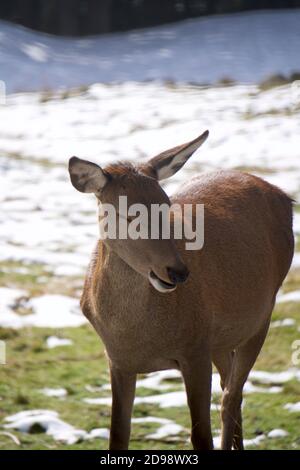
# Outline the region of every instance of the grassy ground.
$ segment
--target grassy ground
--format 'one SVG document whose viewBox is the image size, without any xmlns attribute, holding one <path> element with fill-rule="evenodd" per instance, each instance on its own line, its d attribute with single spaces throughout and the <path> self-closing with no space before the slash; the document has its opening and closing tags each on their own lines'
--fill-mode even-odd
<svg viewBox="0 0 300 470">
<path fill-rule="evenodd" d="M 29 328 L 20 330 L 0 329 L 0 338 L 6 341 L 7 349 L 7 364 L 0 367 L 0 423 L 8 415 L 27 409 L 48 409 L 58 411 L 61 418 L 74 426 L 87 431 L 97 427 L 109 427 L 109 407 L 86 404 L 81 400 L 85 397 L 106 396 L 110 392 L 92 393 L 86 390 L 85 385 L 99 386 L 108 382 L 107 364 L 103 347 L 98 338 L 89 325 L 78 328 L 68 328 L 61 330 Z M 282 394 L 257 393 L 246 396 L 244 410 L 245 437 L 252 438 L 261 433 L 266 433 L 275 428 L 282 428 L 290 433 L 286 438 L 263 440 L 258 448 L 263 449 L 300 449 L 300 438 L 299 434 L 300 414 L 284 410 L 285 403 L 298 401 L 300 394 L 300 382 L 295 381 L 285 384 Z M 281 371 L 291 368 L 292 342 L 300 337 L 299 331 L 294 327 L 272 328 L 256 365 L 257 369 L 268 371 Z M 2 266 L 1 284 L 16 287 L 26 287 L 30 293 L 41 294 L 58 287 L 55 278 L 41 266 L 24 266 L 24 273 L 14 272 L 20 270 L 20 265 L 8 264 Z M 105 449 L 107 444 L 104 440 L 85 441 L 69 446 L 58 443 L 44 433 L 24 434 L 13 431 L 22 444 L 18 446 L 7 436 L 0 433 L 0 449 L 68 449 Z M 133 424 L 131 449 L 187 449 L 191 447 L 188 441 L 188 430 L 178 442 L 150 441 L 144 437 L 157 428 L 157 424 Z M 169 418 L 189 429 L 189 415 L 186 407 L 161 409 L 151 405 L 137 405 L 133 413 L 137 417 L 148 415 Z M 299 304 L 295 303 L 278 304 L 272 319 L 293 318 L 299 323 Z M 72 346 L 47 349 L 46 338 L 52 334 L 73 340 Z M 38 391 L 45 387 L 63 387 L 68 390 L 67 398 L 48 398 Z M 79 278 L 67 283 L 60 282 L 61 290 L 73 295 L 78 288 Z M 294 272 L 284 286 L 286 291 L 293 290 L 299 282 L 300 273 Z M 216 432 L 220 427 L 218 412 L 212 412 L 212 425 Z M 138 396 L 160 392 L 138 388 Z M 174 390 L 179 389 L 182 385 L 174 381 Z M 212 401 L 218 403 L 221 397 L 215 396 Z"/>
</svg>

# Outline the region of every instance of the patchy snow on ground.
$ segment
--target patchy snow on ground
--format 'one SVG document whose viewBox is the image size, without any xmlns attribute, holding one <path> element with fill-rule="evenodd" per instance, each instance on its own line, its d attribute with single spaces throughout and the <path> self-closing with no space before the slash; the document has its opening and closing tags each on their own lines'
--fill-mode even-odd
<svg viewBox="0 0 300 470">
<path fill-rule="evenodd" d="M 22 321 L 22 317 L 12 310 L 17 306 L 21 299 L 27 298 L 27 292 L 23 290 L 10 288 L 0 287 L 0 326 L 5 328 L 18 328 L 23 326 Z"/>
<path fill-rule="evenodd" d="M 299 252 L 295 252 L 292 264 L 292 269 L 300 269 L 300 254 Z M 298 201 L 300 200 L 298 199 L 297 199 Z"/>
<path fill-rule="evenodd" d="M 48 349 L 52 349 L 58 347 L 64 346 L 68 346 L 73 344 L 73 341 L 69 339 L 64 338 L 60 338 L 56 336 L 51 336 L 46 339 L 46 344 L 48 348 Z"/>
<path fill-rule="evenodd" d="M 177 407 L 187 406 L 186 392 L 182 391 L 175 391 L 177 392 L 172 392 L 142 397 L 136 396 L 134 402 L 135 405 L 144 404 L 152 404 L 157 405 L 162 408 Z M 84 398 L 83 401 L 88 404 L 97 405 L 111 406 L 112 401 L 111 397 L 103 397 L 99 398 Z"/>
<path fill-rule="evenodd" d="M 272 438 L 282 438 L 288 436 L 289 433 L 285 430 L 281 429 L 272 429 L 267 435 L 267 437 Z"/>
<path fill-rule="evenodd" d="M 186 392 L 184 391 L 182 382 L 177 381 L 182 378 L 180 372 L 176 370 L 167 370 L 149 374 L 146 378 L 137 380 L 137 389 L 142 388 L 148 388 L 162 392 L 175 387 L 180 389 L 178 390 L 142 397 L 136 396 L 134 401 L 135 405 L 144 404 L 154 404 L 161 408 L 178 407 L 187 406 Z M 283 392 L 283 385 L 293 380 L 300 381 L 300 370 L 296 368 L 292 368 L 285 371 L 277 372 L 271 372 L 255 370 L 251 371 L 249 377 L 244 386 L 243 391 L 245 395 L 255 393 L 277 394 Z M 112 399 L 109 395 L 108 397 L 88 397 L 83 399 L 84 402 L 92 405 L 111 406 Z M 222 391 L 220 384 L 220 377 L 218 373 L 212 373 L 212 395 L 220 395 Z M 111 389 L 110 384 L 106 384 L 100 387 L 94 387 L 87 385 L 85 389 L 91 393 L 97 393 Z M 212 410 L 220 410 L 219 404 L 212 403 Z M 169 381 L 164 383 L 167 379 Z"/>
<path fill-rule="evenodd" d="M 161 383 L 165 380 L 171 380 L 175 381 L 182 380 L 182 377 L 180 371 L 171 369 L 169 370 L 165 370 L 156 372 L 149 374 L 145 378 L 137 380 L 136 388 L 147 388 L 155 390 L 166 390 L 171 388 L 175 385 L 172 382 L 168 383 Z"/>
<path fill-rule="evenodd" d="M 98 81 L 105 82 L 159 79 L 208 83 L 227 77 L 240 81 L 253 82 L 275 73 L 290 73 L 295 71 L 300 47 L 300 33 L 299 29 L 300 11 L 294 10 L 256 11 L 229 15 L 209 16 L 142 30 L 76 39 L 55 37 L 33 31 L 0 21 L 0 79 L 5 81 L 8 92 L 86 85 Z"/>
<path fill-rule="evenodd" d="M 300 371 L 297 369 L 289 369 L 289 370 L 275 373 L 262 371 L 252 371 L 244 386 L 244 394 L 259 393 L 281 393 L 283 389 L 279 386 L 291 380 L 295 379 L 300 381 Z M 182 389 L 183 385 L 181 373 L 177 370 L 165 370 L 148 374 L 146 378 L 138 379 L 136 384 L 136 388 L 146 388 L 159 391 L 163 391 L 178 388 Z M 162 407 L 169 406 L 184 406 L 186 402 L 183 392 L 175 391 L 153 396 L 149 400 L 156 402 Z M 213 395 L 220 395 L 222 391 L 220 383 L 220 377 L 218 373 L 213 373 L 211 389 Z M 111 390 L 111 384 L 105 384 L 97 388 L 86 384 L 86 390 L 92 393 Z M 85 401 L 89 403 L 110 405 L 111 402 L 109 397 L 101 398 L 86 398 Z M 138 396 L 136 403 L 142 402 Z M 141 397 L 141 400 L 147 399 L 150 397 Z M 263 387 L 256 384 L 264 385 Z M 265 385 L 270 385 L 268 388 Z"/>
<path fill-rule="evenodd" d="M 170 437 L 177 436 L 181 433 L 185 431 L 185 430 L 182 426 L 170 421 L 168 423 L 164 424 L 161 426 L 153 433 L 146 435 L 146 439 L 153 440 L 164 440 Z"/>
<path fill-rule="evenodd" d="M 253 381 L 253 382 L 262 384 L 267 385 L 277 385 L 284 384 L 292 380 L 296 380 L 300 381 L 300 369 L 293 368 L 285 371 L 277 372 L 269 372 L 256 370 L 252 370 L 249 375 L 249 380 Z"/>
<path fill-rule="evenodd" d="M 31 433 L 38 428 L 47 434 L 52 436 L 55 441 L 59 441 L 69 445 L 74 444 L 83 440 L 89 440 L 98 438 L 107 440 L 109 437 L 109 430 L 106 428 L 99 428 L 93 429 L 89 432 L 75 428 L 71 425 L 60 419 L 57 411 L 47 410 L 29 410 L 20 412 L 16 414 L 5 418 L 5 429 L 13 429 L 25 433 Z M 182 426 L 169 419 L 149 416 L 148 417 L 132 418 L 132 424 L 144 424 L 153 423 L 158 425 L 156 431 L 147 435 L 145 439 L 156 440 L 164 440 L 178 436 L 183 433 L 187 435 L 188 431 Z"/>
<path fill-rule="evenodd" d="M 27 296 L 26 292 L 14 289 L 0 288 L 0 327 L 19 329 L 25 327 L 43 327 L 53 328 L 76 327 L 83 325 L 87 321 L 79 309 L 79 300 L 67 296 L 59 295 L 46 295 L 32 298 L 25 303 L 26 307 L 31 313 L 20 315 L 14 311 L 14 307 L 22 297 Z"/>
<path fill-rule="evenodd" d="M 40 394 L 41 393 L 46 396 L 51 397 L 62 398 L 67 396 L 67 390 L 63 388 L 44 388 L 40 390 Z"/>
<path fill-rule="evenodd" d="M 139 424 L 153 423 L 162 424 L 167 424 L 171 422 L 169 419 L 165 418 L 161 418 L 149 416 L 145 416 L 145 417 L 132 418 L 131 421 L 132 423 Z"/>
<path fill-rule="evenodd" d="M 251 439 L 244 439 L 243 442 L 245 447 L 253 447 L 257 446 L 263 441 L 267 438 L 266 437 L 264 434 L 261 434 Z M 213 437 L 214 448 L 217 449 L 221 449 L 221 435 Z"/>
<path fill-rule="evenodd" d="M 76 327 L 86 323 L 86 320 L 80 310 L 78 300 L 73 298 L 61 295 L 44 295 L 44 296 L 32 298 L 30 301 L 30 305 L 34 312 L 32 315 L 28 315 L 29 319 L 28 321 L 32 326 L 60 328 L 67 327 Z"/>
<path fill-rule="evenodd" d="M 182 390 L 176 391 L 141 397 L 136 395 L 134 403 L 135 405 L 146 404 L 151 404 L 156 405 L 161 408 L 182 407 L 187 405 L 187 401 L 186 392 Z M 265 387 L 258 387 L 247 381 L 244 387 L 244 394 L 253 393 L 280 393 L 283 391 L 282 387 L 277 386 Z M 84 402 L 92 405 L 96 405 L 111 406 L 112 401 L 112 397 L 102 397 L 92 398 L 88 397 L 83 399 Z M 212 403 L 211 408 L 213 410 L 220 411 L 220 405 L 218 404 Z M 221 393 L 221 387 L 220 390 Z"/>
<path fill-rule="evenodd" d="M 300 302 L 300 290 L 296 290 L 298 291 L 294 291 L 284 294 L 282 294 L 277 297 L 277 301 L 278 303 L 287 302 Z M 285 320 L 287 320 L 286 318 Z"/>
<path fill-rule="evenodd" d="M 9 95 L 6 105 L 0 107 L 1 128 L 0 133 L 0 262 L 23 263 L 20 267 L 5 267 L 6 270 L 30 269 L 33 263 L 41 264 L 45 270 L 59 277 L 83 276 L 92 250 L 98 235 L 95 198 L 78 192 L 70 184 L 67 169 L 68 158 L 73 155 L 89 159 L 103 165 L 125 158 L 132 161 L 143 160 L 169 147 L 188 141 L 206 129 L 210 129 L 210 137 L 180 171 L 163 184 L 169 195 L 184 181 L 203 171 L 233 168 L 248 169 L 281 186 L 299 200 L 300 192 L 299 139 L 300 131 L 300 112 L 290 85 L 262 92 L 255 86 L 240 86 L 213 88 L 197 88 L 190 86 L 167 86 L 157 83 L 108 85 L 94 84 L 82 95 L 67 99 L 55 99 L 42 103 L 39 93 Z M 293 265 L 296 269 L 300 266 L 299 253 L 295 254 Z M 296 214 L 295 234 L 300 232 Z"/>
<path fill-rule="evenodd" d="M 296 321 L 294 319 L 290 318 L 284 318 L 284 319 L 271 322 L 270 324 L 270 328 L 288 327 L 292 327 L 296 325 Z"/>
<path fill-rule="evenodd" d="M 33 432 L 37 427 L 48 435 L 52 436 L 54 440 L 70 445 L 83 440 L 87 440 L 97 438 L 107 439 L 109 435 L 108 429 L 104 428 L 91 430 L 89 433 L 83 430 L 74 428 L 73 426 L 60 419 L 58 414 L 56 411 L 48 410 L 28 410 L 26 411 L 22 411 L 13 415 L 6 417 L 5 420 L 8 424 L 3 425 L 7 429 L 14 429 L 20 432 L 27 433 Z"/>
<path fill-rule="evenodd" d="M 182 377 L 180 371 L 172 369 L 168 370 L 163 370 L 148 374 L 145 378 L 138 379 L 136 382 L 136 388 L 144 388 L 161 391 L 167 390 L 174 387 L 177 383 L 173 381 L 178 381 L 182 382 Z M 96 392 L 108 390 L 111 390 L 111 383 L 101 385 L 100 387 L 94 387 L 90 385 L 86 385 L 86 390 L 93 393 Z M 168 383 L 161 383 L 166 380 L 171 381 Z"/>
<path fill-rule="evenodd" d="M 133 418 L 131 419 L 132 424 L 144 424 L 151 423 L 160 424 L 161 426 L 157 428 L 155 432 L 147 435 L 145 439 L 157 440 L 166 439 L 170 437 L 178 436 L 179 434 L 183 432 L 187 433 L 188 431 L 180 425 L 177 424 L 171 420 L 166 418 L 161 418 L 149 416 L 145 417 Z"/>
<path fill-rule="evenodd" d="M 187 399 L 185 391 L 172 391 L 174 392 L 163 393 L 155 395 L 145 396 L 142 397 L 136 396 L 134 401 L 135 405 L 144 404 L 151 404 L 156 405 L 161 408 L 182 407 L 187 405 Z M 283 391 L 282 387 L 277 386 L 267 387 L 259 387 L 255 386 L 250 382 L 246 382 L 244 389 L 244 394 L 253 393 L 269 393 L 273 394 L 280 393 Z M 83 399 L 84 402 L 92 405 L 96 405 L 111 406 L 112 401 L 111 397 L 102 397 L 92 398 L 88 397 Z M 221 410 L 219 404 L 212 403 L 211 408 L 217 411 Z"/>
<path fill-rule="evenodd" d="M 247 439 L 244 438 L 243 442 L 245 447 L 245 448 L 252 447 L 257 447 L 263 441 L 269 438 L 270 439 L 275 439 L 282 438 L 286 437 L 289 433 L 286 431 L 282 429 L 275 429 L 270 431 L 267 435 L 263 434 L 258 434 L 255 438 Z M 218 435 L 213 438 L 214 446 L 215 449 L 220 449 L 221 447 L 221 435 Z"/>
<path fill-rule="evenodd" d="M 27 293 L 25 290 L 10 288 L 0 287 L 0 305 L 1 313 L 2 315 L 8 313 L 10 313 L 10 309 L 14 307 L 19 299 L 26 297 L 27 297 Z"/>
<path fill-rule="evenodd" d="M 296 402 L 298 403 L 287 403 L 284 407 L 284 409 L 286 409 L 291 412 L 300 412 L 300 402 Z"/>
</svg>

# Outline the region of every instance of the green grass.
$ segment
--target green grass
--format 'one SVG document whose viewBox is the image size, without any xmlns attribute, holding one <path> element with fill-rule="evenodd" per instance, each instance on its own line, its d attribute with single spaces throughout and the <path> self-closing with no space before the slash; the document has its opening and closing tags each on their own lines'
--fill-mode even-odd
<svg viewBox="0 0 300 470">
<path fill-rule="evenodd" d="M 72 296 L 76 293 L 77 289 L 82 288 L 82 279 L 75 276 L 70 276 L 66 277 L 62 276 L 58 277 L 54 275 L 54 273 L 45 266 L 38 263 L 30 263 L 24 264 L 14 261 L 0 261 L 0 285 L 15 288 L 26 290 L 30 296 L 34 296 L 46 294 L 59 294 Z"/>
</svg>

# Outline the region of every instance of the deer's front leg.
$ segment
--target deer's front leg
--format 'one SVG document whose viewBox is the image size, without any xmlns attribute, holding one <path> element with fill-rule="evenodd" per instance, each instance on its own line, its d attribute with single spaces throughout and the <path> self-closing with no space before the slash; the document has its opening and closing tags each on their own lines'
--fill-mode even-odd
<svg viewBox="0 0 300 470">
<path fill-rule="evenodd" d="M 116 368 L 112 365 L 110 365 L 112 396 L 112 410 L 110 435 L 109 450 L 124 450 L 128 449 L 129 441 L 130 437 L 131 419 L 132 410 L 135 392 L 136 378 L 136 374 L 129 374 Z"/>
<path fill-rule="evenodd" d="M 211 393 L 211 386 L 212 366 L 209 352 L 205 349 L 192 357 L 186 359 L 180 363 L 181 370 L 185 384 L 187 395 L 188 403 L 190 410 L 192 424 L 191 437 L 192 445 L 195 450 L 213 450 L 213 443 L 211 429 L 210 413 Z"/>
</svg>

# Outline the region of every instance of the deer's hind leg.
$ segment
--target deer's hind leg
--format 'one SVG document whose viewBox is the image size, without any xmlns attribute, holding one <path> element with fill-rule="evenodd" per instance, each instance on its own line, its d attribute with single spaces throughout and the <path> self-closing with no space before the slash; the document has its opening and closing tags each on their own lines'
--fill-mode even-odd
<svg viewBox="0 0 300 470">
<path fill-rule="evenodd" d="M 221 446 L 222 450 L 231 450 L 234 440 L 234 436 L 239 417 L 241 407 L 243 387 L 254 364 L 264 342 L 268 329 L 269 321 L 262 330 L 258 334 L 251 338 L 244 344 L 237 349 L 234 354 L 232 364 L 230 375 L 226 380 L 223 394 L 221 411 L 222 425 L 222 439 Z"/>
<path fill-rule="evenodd" d="M 234 356 L 234 352 L 222 351 L 218 351 L 213 354 L 213 362 L 217 369 L 220 375 L 221 381 L 221 387 L 224 392 L 226 381 L 229 380 Z M 242 416 L 242 411 L 240 406 L 237 414 L 235 427 L 233 439 L 233 448 L 236 450 L 244 450 L 243 441 Z"/>
</svg>

